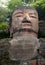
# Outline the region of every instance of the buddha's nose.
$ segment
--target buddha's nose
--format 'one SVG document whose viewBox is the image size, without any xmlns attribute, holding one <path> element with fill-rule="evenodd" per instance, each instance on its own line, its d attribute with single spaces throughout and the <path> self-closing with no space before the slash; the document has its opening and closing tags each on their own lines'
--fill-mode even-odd
<svg viewBox="0 0 45 65">
<path fill-rule="evenodd" d="M 32 22 L 28 19 L 30 18 L 25 17 L 22 22 L 23 23 L 30 23 Z"/>
</svg>

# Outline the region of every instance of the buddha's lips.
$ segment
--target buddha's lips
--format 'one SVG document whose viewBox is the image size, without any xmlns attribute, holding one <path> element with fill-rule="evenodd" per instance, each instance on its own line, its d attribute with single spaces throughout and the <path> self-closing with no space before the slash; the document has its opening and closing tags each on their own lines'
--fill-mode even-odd
<svg viewBox="0 0 45 65">
<path fill-rule="evenodd" d="M 22 28 L 24 28 L 28 29 L 29 28 L 30 29 L 32 25 L 29 23 L 22 23 Z"/>
</svg>

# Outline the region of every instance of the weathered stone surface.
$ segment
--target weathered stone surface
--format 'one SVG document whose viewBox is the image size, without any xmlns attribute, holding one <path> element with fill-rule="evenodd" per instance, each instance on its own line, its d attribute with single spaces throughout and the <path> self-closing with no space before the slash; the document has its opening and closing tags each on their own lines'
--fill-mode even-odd
<svg viewBox="0 0 45 65">
<path fill-rule="evenodd" d="M 41 42 L 40 46 L 39 51 L 40 56 L 42 56 L 45 60 L 45 38 L 40 38 L 40 44 Z"/>
<path fill-rule="evenodd" d="M 39 37 L 45 37 L 45 21 L 39 21 Z"/>
<path fill-rule="evenodd" d="M 8 41 L 4 40 L 0 40 L 0 65 L 4 65 L 9 62 L 9 58 L 8 51 L 9 45 Z"/>
<path fill-rule="evenodd" d="M 8 42 L 3 40 L 1 40 L 0 45 L 0 65 L 4 65 L 7 64 L 5 65 L 10 65 L 10 62 L 8 54 Z M 45 61 L 45 40 L 45 38 L 41 38 L 40 40 L 41 44 L 40 48 L 41 54 L 40 52 L 41 55 L 41 59 L 44 58 Z M 43 59 L 41 62 L 43 62 L 44 63 Z M 44 64 L 44 65 L 45 65 L 45 64 Z"/>
</svg>

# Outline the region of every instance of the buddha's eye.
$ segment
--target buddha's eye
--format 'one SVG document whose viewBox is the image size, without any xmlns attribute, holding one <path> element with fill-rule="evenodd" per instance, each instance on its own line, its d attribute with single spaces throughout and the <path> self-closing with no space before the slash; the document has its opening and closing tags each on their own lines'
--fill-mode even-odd
<svg viewBox="0 0 45 65">
<path fill-rule="evenodd" d="M 22 17 L 22 15 L 18 15 L 15 17 Z"/>
<path fill-rule="evenodd" d="M 32 18 L 37 18 L 37 17 L 36 13 L 29 13 L 29 16 Z"/>
<path fill-rule="evenodd" d="M 15 12 L 15 17 L 22 17 L 23 16 L 23 12 L 17 12 L 16 14 Z"/>
<path fill-rule="evenodd" d="M 35 16 L 30 16 L 30 17 L 34 18 L 38 18 Z"/>
<path fill-rule="evenodd" d="M 32 15 L 29 15 L 31 19 L 32 18 L 37 19 L 37 17 Z"/>
</svg>

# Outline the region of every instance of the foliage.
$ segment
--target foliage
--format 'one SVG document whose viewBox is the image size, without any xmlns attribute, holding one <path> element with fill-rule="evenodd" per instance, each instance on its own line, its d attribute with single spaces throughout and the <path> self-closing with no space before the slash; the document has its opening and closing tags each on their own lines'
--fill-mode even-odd
<svg viewBox="0 0 45 65">
<path fill-rule="evenodd" d="M 26 3 L 28 4 L 32 1 L 30 0 L 22 0 L 23 3 Z"/>
<path fill-rule="evenodd" d="M 14 7 L 22 6 L 23 4 L 21 0 L 10 0 L 8 3 L 8 7 L 11 13 L 14 9 L 16 8 Z"/>
<path fill-rule="evenodd" d="M 1 22 L 7 21 L 8 13 L 8 9 L 3 7 L 0 7 L 0 22 L 3 21 Z"/>
<path fill-rule="evenodd" d="M 0 22 L 0 30 L 3 30 L 8 28 L 8 22 Z"/>
<path fill-rule="evenodd" d="M 39 14 L 39 19 L 45 20 L 45 0 L 38 0 L 34 3 L 31 3 L 30 5 L 36 8 Z"/>
<path fill-rule="evenodd" d="M 31 3 L 31 6 L 38 7 L 45 8 L 45 0 L 38 0 L 34 3 Z"/>
<path fill-rule="evenodd" d="M 0 39 L 3 38 L 9 37 L 9 34 L 8 29 L 9 25 L 8 22 L 0 22 Z"/>
</svg>

